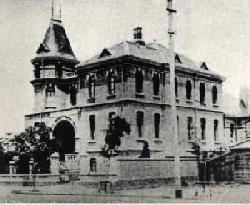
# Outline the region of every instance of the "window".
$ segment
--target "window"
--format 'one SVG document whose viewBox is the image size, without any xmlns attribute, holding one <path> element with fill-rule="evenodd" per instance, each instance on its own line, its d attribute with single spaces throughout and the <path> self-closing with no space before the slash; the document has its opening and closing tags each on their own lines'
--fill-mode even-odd
<svg viewBox="0 0 250 205">
<path fill-rule="evenodd" d="M 89 98 L 95 98 L 95 80 L 94 76 L 90 76 L 89 79 Z"/>
<path fill-rule="evenodd" d="M 90 134 L 90 137 L 93 141 L 95 138 L 95 115 L 90 115 L 89 118 Z"/>
<path fill-rule="evenodd" d="M 187 124 L 188 136 L 188 140 L 191 140 L 192 139 L 192 135 L 193 123 L 193 118 L 192 117 L 188 117 L 187 120 Z"/>
<path fill-rule="evenodd" d="M 155 134 L 155 138 L 157 138 L 157 140 L 160 136 L 160 114 L 159 113 L 155 113 L 154 116 L 154 124 Z"/>
<path fill-rule="evenodd" d="M 115 92 L 115 76 L 114 72 L 110 72 L 108 76 L 108 90 L 109 94 L 114 94 Z"/>
<path fill-rule="evenodd" d="M 135 76 L 135 88 L 136 86 L 135 90 L 136 88 L 136 93 L 142 93 L 143 91 L 143 75 L 141 71 L 136 71 Z"/>
<path fill-rule="evenodd" d="M 39 68 L 35 68 L 34 72 L 35 78 L 40 78 L 40 69 Z"/>
<path fill-rule="evenodd" d="M 191 100 L 192 94 L 192 85 L 190 80 L 187 80 L 186 83 L 186 98 L 187 100 Z"/>
<path fill-rule="evenodd" d="M 96 159 L 94 158 L 90 158 L 90 172 L 97 172 L 97 166 Z"/>
<path fill-rule="evenodd" d="M 155 95 L 159 95 L 160 82 L 159 75 L 158 73 L 154 73 L 153 80 L 153 94 Z"/>
<path fill-rule="evenodd" d="M 230 137 L 233 138 L 234 136 L 234 124 L 232 122 L 230 125 Z"/>
<path fill-rule="evenodd" d="M 218 87 L 214 86 L 212 88 L 212 103 L 215 104 L 217 103 L 217 88 Z"/>
<path fill-rule="evenodd" d="M 110 112 L 108 115 L 108 120 L 110 124 L 109 123 L 110 129 L 112 125 L 113 127 L 115 124 L 114 120 L 115 116 L 115 112 Z"/>
<path fill-rule="evenodd" d="M 218 139 L 218 120 L 214 120 L 214 141 L 216 142 Z"/>
<path fill-rule="evenodd" d="M 77 100 L 76 96 L 77 92 L 75 87 L 73 85 L 70 90 L 70 101 L 71 105 L 75 106 L 73 105 L 75 105 Z"/>
<path fill-rule="evenodd" d="M 178 115 L 177 117 L 177 135 L 179 138 L 180 134 L 180 121 L 179 123 L 180 120 Z"/>
<path fill-rule="evenodd" d="M 205 118 L 201 118 L 200 121 L 201 135 L 201 140 L 205 140 L 206 138 L 206 119 Z"/>
<path fill-rule="evenodd" d="M 45 89 L 46 95 L 47 97 L 51 97 L 55 96 L 55 86 L 53 84 L 49 84 L 48 86 L 47 84 L 46 91 Z"/>
<path fill-rule="evenodd" d="M 200 83 L 200 104 L 205 104 L 205 83 Z"/>
<path fill-rule="evenodd" d="M 143 133 L 143 129 L 144 119 L 144 113 L 140 111 L 139 111 L 135 114 L 137 114 L 137 120 L 136 118 L 137 122 L 138 134 L 139 137 L 142 137 Z"/>
<path fill-rule="evenodd" d="M 175 80 L 175 97 L 178 98 L 178 81 L 176 77 Z"/>
</svg>

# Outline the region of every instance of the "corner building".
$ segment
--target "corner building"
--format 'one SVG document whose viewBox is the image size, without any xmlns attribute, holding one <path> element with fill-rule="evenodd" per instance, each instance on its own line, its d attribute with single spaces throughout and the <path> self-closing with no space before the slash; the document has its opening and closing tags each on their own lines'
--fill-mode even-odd
<svg viewBox="0 0 250 205">
<path fill-rule="evenodd" d="M 128 173 L 134 172 L 131 167 L 137 170 L 136 165 L 140 166 L 137 161 L 142 149 L 144 140 L 148 142 L 151 153 L 151 159 L 146 162 L 155 169 L 154 160 L 173 157 L 174 140 L 170 133 L 170 119 L 169 50 L 161 44 L 155 43 L 147 43 L 143 41 L 141 28 L 134 29 L 134 40 L 121 42 L 109 48 L 105 48 L 92 58 L 81 63 L 76 59 L 71 47 L 61 20 L 52 19 L 43 41 L 40 45 L 32 62 L 34 69 L 34 78 L 31 82 L 34 88 L 35 102 L 34 112 L 25 116 L 26 127 L 32 126 L 37 122 L 43 122 L 53 130 L 53 137 L 57 138 L 61 144 L 59 153 L 60 161 L 65 161 L 65 154 L 76 154 L 80 162 L 80 169 L 81 175 L 90 177 L 101 176 L 104 172 L 103 157 L 99 154 L 103 145 L 110 118 L 117 115 L 124 117 L 131 127 L 131 133 L 123 137 L 119 151 L 119 155 L 115 158 L 112 166 L 116 166 L 115 175 L 124 179 L 131 177 Z M 184 56 L 176 53 L 175 59 L 176 67 L 175 93 L 176 99 L 178 132 L 181 154 L 183 158 L 192 158 L 192 143 L 198 141 L 204 151 L 214 150 L 223 145 L 223 138 L 222 85 L 224 78 L 209 70 L 205 63 L 196 63 Z M 192 165 L 191 169 L 198 168 Z"/>
</svg>

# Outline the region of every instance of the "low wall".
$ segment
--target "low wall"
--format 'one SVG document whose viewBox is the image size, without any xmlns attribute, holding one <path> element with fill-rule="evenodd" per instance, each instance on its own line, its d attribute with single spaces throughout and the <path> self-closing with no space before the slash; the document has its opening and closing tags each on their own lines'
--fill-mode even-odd
<svg viewBox="0 0 250 205">
<path fill-rule="evenodd" d="M 59 175 L 43 174 L 11 174 L 13 175 L 7 174 L 0 174 L 0 183 L 5 184 L 22 184 L 26 182 L 32 182 L 35 176 L 35 179 L 36 185 L 53 184 L 59 182 Z"/>
<path fill-rule="evenodd" d="M 119 181 L 117 182 L 118 186 L 122 187 L 127 186 L 132 186 L 137 187 L 150 185 L 148 186 L 155 186 L 163 184 L 173 184 L 175 175 L 174 174 L 174 157 L 170 156 L 163 159 L 152 159 L 154 158 L 147 159 L 143 159 L 139 158 L 135 159 L 117 159 L 117 164 L 119 172 Z M 184 156 L 180 158 L 181 168 L 181 176 L 182 180 L 194 180 L 198 178 L 198 174 L 197 159 L 194 157 L 184 157 Z"/>
</svg>

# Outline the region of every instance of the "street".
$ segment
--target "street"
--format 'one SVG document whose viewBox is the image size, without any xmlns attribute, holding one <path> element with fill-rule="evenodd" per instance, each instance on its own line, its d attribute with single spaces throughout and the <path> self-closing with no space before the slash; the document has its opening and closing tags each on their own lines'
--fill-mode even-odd
<svg viewBox="0 0 250 205">
<path fill-rule="evenodd" d="M 211 187 L 207 187 L 205 191 L 199 186 L 191 186 L 183 189 L 183 199 L 177 199 L 173 198 L 173 187 L 168 186 L 148 189 L 124 190 L 116 190 L 114 194 L 106 194 L 102 192 L 100 193 L 95 189 L 88 188 L 77 184 L 64 184 L 66 185 L 44 186 L 40 186 L 36 188 L 38 192 L 32 192 L 33 187 L 28 187 L 5 185 L 0 185 L 0 202 L 3 203 L 13 202 L 26 203 L 94 203 L 151 203 L 186 202 L 199 203 L 197 202 L 229 203 L 250 202 L 250 185 L 218 185 Z M 198 194 L 196 195 L 196 190 Z"/>
</svg>

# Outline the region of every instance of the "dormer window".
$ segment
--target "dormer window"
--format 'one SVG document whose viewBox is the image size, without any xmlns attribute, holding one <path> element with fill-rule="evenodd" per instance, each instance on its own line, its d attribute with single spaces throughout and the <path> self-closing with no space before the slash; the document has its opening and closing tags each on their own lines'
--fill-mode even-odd
<svg viewBox="0 0 250 205">
<path fill-rule="evenodd" d="M 180 58 L 179 55 L 176 55 L 175 58 L 175 63 L 180 64 L 182 63 Z"/>
<path fill-rule="evenodd" d="M 205 62 L 202 62 L 200 66 L 200 68 L 205 70 L 209 70 Z"/>
<path fill-rule="evenodd" d="M 107 49 L 103 49 L 103 50 L 100 55 L 99 58 L 103 58 L 104 57 L 112 55 L 111 54 L 109 50 Z"/>
</svg>

